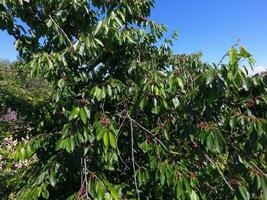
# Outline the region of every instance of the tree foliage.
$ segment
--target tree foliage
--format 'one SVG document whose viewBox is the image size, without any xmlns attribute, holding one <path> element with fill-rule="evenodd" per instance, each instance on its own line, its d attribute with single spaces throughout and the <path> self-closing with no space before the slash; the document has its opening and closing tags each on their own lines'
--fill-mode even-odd
<svg viewBox="0 0 267 200">
<path fill-rule="evenodd" d="M 32 127 L 33 120 L 43 106 L 48 94 L 50 93 L 48 84 L 39 78 L 35 77 L 29 77 L 29 73 L 22 68 L 19 62 L 15 63 L 11 63 L 7 61 L 0 61 L 0 142 L 0 163 L 1 167 L 0 174 L 0 186 L 1 184 L 0 195 L 1 199 L 5 198 L 10 193 L 13 191 L 17 180 L 16 174 L 23 168 L 27 166 L 27 161 L 16 163 L 14 161 L 14 157 L 9 155 L 16 149 L 16 145 L 23 140 L 27 139 L 26 135 Z M 19 156 L 23 159 L 23 153 Z"/>
<path fill-rule="evenodd" d="M 159 46 L 158 42 L 164 39 L 165 27 L 149 19 L 151 8 L 155 5 L 153 0 L 89 0 L 34 0 L 2 0 L 0 4 L 0 29 L 6 30 L 17 39 L 15 44 L 22 60 L 20 65 L 31 72 L 33 76 L 43 76 L 52 86 L 51 98 L 41 103 L 27 115 L 32 129 L 21 134 L 19 138 L 30 138 L 17 143 L 16 150 L 6 157 L 19 162 L 30 159 L 28 165 L 12 177 L 13 182 L 12 195 L 8 198 L 23 199 L 202 199 L 267 199 L 266 151 L 267 137 L 267 96 L 266 77 L 262 76 L 249 77 L 241 68 L 239 64 L 245 61 L 252 66 L 255 61 L 243 46 L 235 46 L 225 55 L 229 57 L 229 64 L 207 64 L 200 61 L 201 54 L 183 55 L 175 55 L 171 49 L 172 39 L 165 39 L 163 45 Z"/>
</svg>

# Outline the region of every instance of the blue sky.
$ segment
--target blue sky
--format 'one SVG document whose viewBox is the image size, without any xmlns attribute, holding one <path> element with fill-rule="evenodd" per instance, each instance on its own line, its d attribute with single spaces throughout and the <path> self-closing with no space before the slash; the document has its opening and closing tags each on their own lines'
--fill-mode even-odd
<svg viewBox="0 0 267 200">
<path fill-rule="evenodd" d="M 199 51 L 203 51 L 203 60 L 209 62 L 218 62 L 228 49 L 240 38 L 241 43 L 246 46 L 250 53 L 252 53 L 257 61 L 256 67 L 260 70 L 267 67 L 267 0 L 156 0 L 156 7 L 153 9 L 151 18 L 157 22 L 165 24 L 170 32 L 166 36 L 170 35 L 173 30 L 177 30 L 179 35 L 178 41 L 174 43 L 174 50 L 178 53 L 191 53 Z M 13 38 L 0 31 L 0 58 L 6 58 L 12 60 L 16 59 L 17 54 L 13 46 L 14 41 Z"/>
<path fill-rule="evenodd" d="M 241 43 L 247 48 L 249 52 L 253 54 L 257 62 L 256 66 L 258 70 L 267 69 L 267 0 L 156 0 L 156 6 L 152 13 L 151 18 L 158 22 L 164 23 L 170 31 L 177 30 L 179 35 L 178 40 L 174 45 L 175 52 L 180 53 L 192 53 L 198 51 L 202 51 L 204 61 L 217 63 L 232 45 L 239 39 Z"/>
</svg>

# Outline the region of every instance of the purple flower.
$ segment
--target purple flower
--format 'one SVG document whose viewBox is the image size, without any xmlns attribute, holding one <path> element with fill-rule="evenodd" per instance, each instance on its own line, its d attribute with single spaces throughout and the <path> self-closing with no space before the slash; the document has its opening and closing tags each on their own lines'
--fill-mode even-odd
<svg viewBox="0 0 267 200">
<path fill-rule="evenodd" d="M 6 114 L 1 116 L 0 119 L 0 121 L 5 122 L 17 120 L 17 113 L 16 112 L 11 110 L 11 108 L 8 108 L 7 113 Z"/>
</svg>

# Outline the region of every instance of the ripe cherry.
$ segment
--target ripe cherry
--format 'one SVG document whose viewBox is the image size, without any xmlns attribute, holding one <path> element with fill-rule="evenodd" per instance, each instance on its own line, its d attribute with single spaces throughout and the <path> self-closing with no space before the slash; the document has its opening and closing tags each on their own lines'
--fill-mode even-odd
<svg viewBox="0 0 267 200">
<path fill-rule="evenodd" d="M 205 122 L 199 122 L 201 123 L 197 124 L 197 127 L 201 129 L 207 128 L 205 127 L 207 126 Z"/>
<path fill-rule="evenodd" d="M 255 106 L 255 101 L 252 99 L 248 99 L 246 103 L 246 106 L 247 108 L 251 108 Z"/>
</svg>

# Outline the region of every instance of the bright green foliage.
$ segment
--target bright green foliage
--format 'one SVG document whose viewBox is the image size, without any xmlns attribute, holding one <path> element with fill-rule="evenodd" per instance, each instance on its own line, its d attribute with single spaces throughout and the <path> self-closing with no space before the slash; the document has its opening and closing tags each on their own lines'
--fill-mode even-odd
<svg viewBox="0 0 267 200">
<path fill-rule="evenodd" d="M 39 115 L 50 93 L 48 84 L 39 78 L 33 78 L 29 77 L 27 71 L 23 71 L 23 69 L 19 63 L 11 63 L 0 62 L 0 142 L 0 163 L 1 167 L 0 174 L 0 183 L 1 187 L 0 192 L 1 199 L 5 198 L 10 193 L 15 191 L 15 187 L 19 187 L 18 176 L 25 168 L 24 163 L 16 163 L 13 161 L 24 160 L 33 156 L 35 144 L 29 143 L 17 143 L 17 140 L 21 141 L 22 138 L 26 139 L 27 134 L 32 128 L 32 123 L 36 123 L 35 119 L 39 120 L 35 115 Z M 15 148 L 18 150 L 14 152 Z"/>
<path fill-rule="evenodd" d="M 244 47 L 235 47 L 228 52 L 230 64 L 210 65 L 200 62 L 201 54 L 187 55 L 174 55 L 169 46 L 171 40 L 165 40 L 164 46 L 156 47 L 157 42 L 163 38 L 164 26 L 156 24 L 148 18 L 155 1 L 149 0 L 81 0 L 77 1 L 57 0 L 22 0 L 18 1 L 2 0 L 0 7 L 0 28 L 6 30 L 16 38 L 16 45 L 24 65 L 31 69 L 32 75 L 41 75 L 51 83 L 53 88 L 52 99 L 45 105 L 46 111 L 32 118 L 32 129 L 28 134 L 30 140 L 25 144 L 19 144 L 14 159 L 23 160 L 35 155 L 37 159 L 28 165 L 20 176 L 15 176 L 18 181 L 14 191 L 17 199 L 77 199 L 87 194 L 88 199 L 249 199 L 267 199 L 266 177 L 267 113 L 267 91 L 266 78 L 262 76 L 250 77 L 240 69 L 239 63 L 244 60 L 253 65 L 254 61 Z M 85 174 L 84 182 L 80 183 Z M 19 18 L 23 23 L 17 23 Z"/>
</svg>

